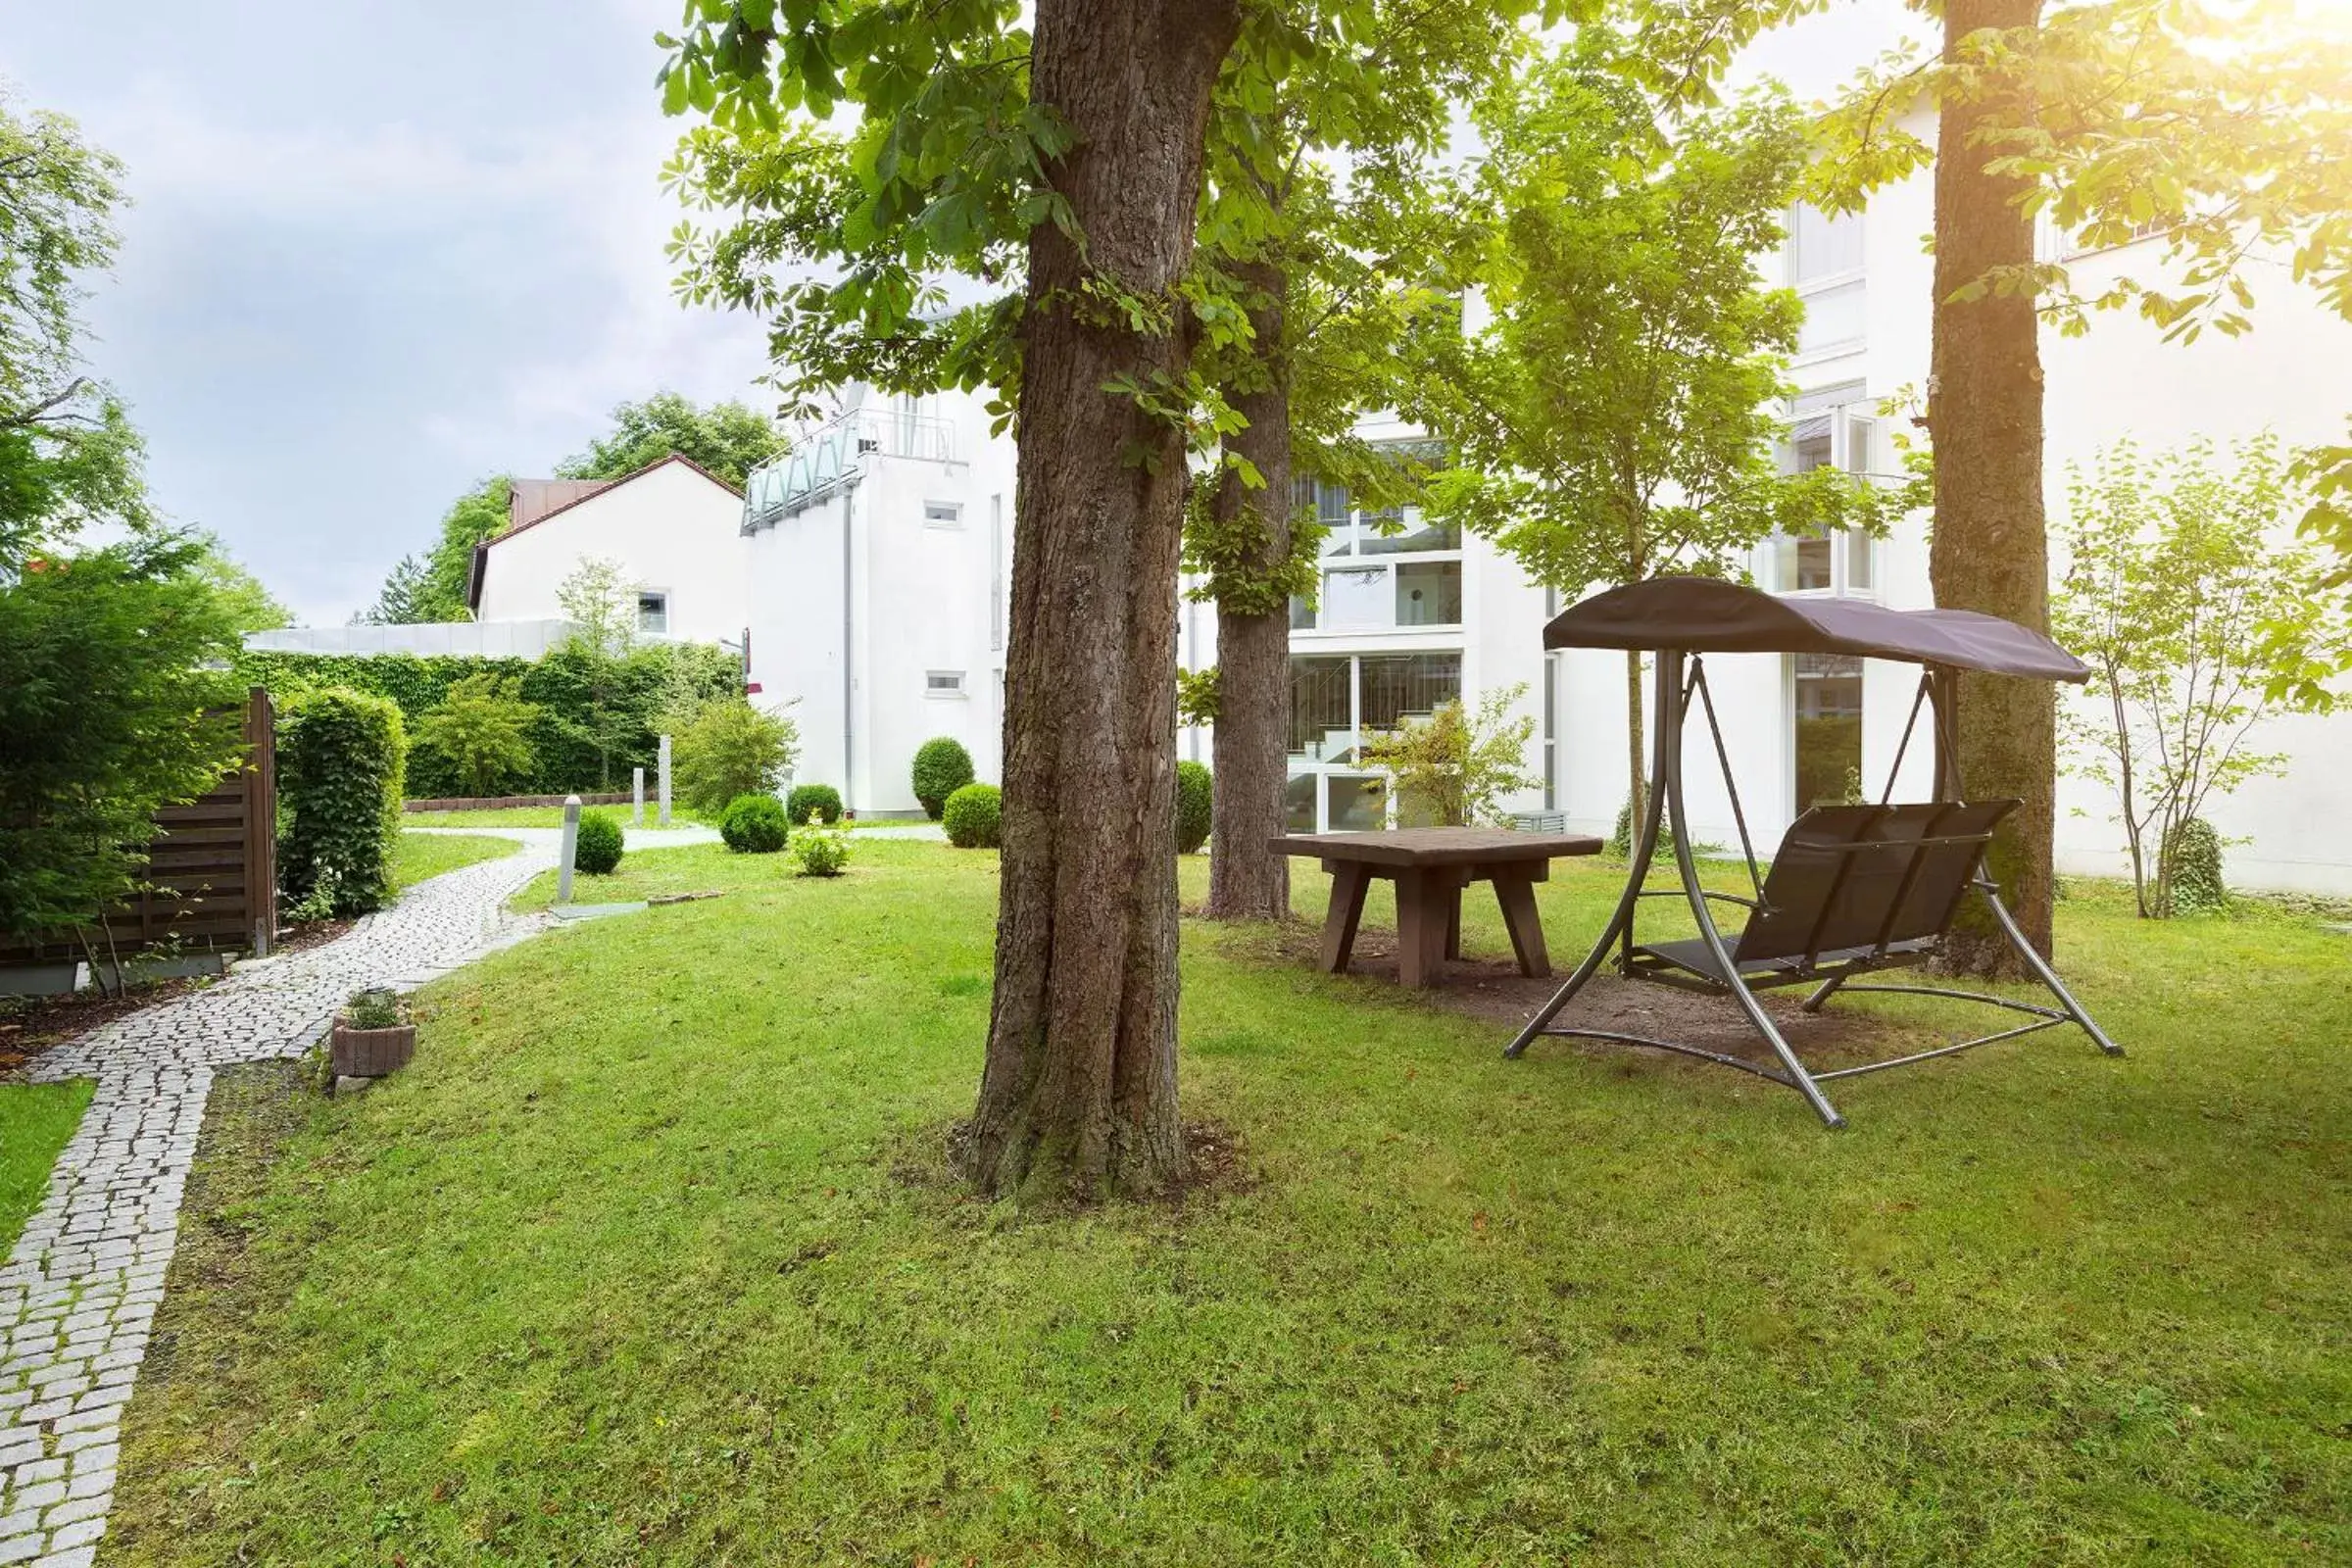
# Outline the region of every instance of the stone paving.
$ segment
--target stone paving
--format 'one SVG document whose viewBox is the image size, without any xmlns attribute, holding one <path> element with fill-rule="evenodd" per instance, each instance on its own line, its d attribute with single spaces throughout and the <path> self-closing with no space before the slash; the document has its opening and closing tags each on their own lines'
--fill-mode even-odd
<svg viewBox="0 0 2352 1568">
<path fill-rule="evenodd" d="M 334 1010 L 354 990 L 377 984 L 409 989 L 543 927 L 543 918 L 507 918 L 501 906 L 528 878 L 554 865 L 557 833 L 520 831 L 521 853 L 453 871 L 412 888 L 391 908 L 364 919 L 342 938 L 307 952 L 244 965 L 211 988 L 123 1017 L 43 1054 L 27 1074 L 38 1082 L 93 1077 L 97 1086 L 83 1121 L 59 1157 L 46 1200 L 0 1269 L 0 1564 L 31 1563 L 36 1568 L 90 1568 L 106 1526 L 117 1473 L 121 1417 L 142 1361 L 174 1244 L 177 1217 L 215 1070 L 232 1063 L 304 1054 L 325 1033 Z"/>
</svg>

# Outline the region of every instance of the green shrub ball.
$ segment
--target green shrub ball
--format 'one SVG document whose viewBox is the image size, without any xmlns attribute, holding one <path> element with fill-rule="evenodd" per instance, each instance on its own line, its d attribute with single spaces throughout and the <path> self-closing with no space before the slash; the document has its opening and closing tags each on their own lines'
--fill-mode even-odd
<svg viewBox="0 0 2352 1568">
<path fill-rule="evenodd" d="M 720 838 L 731 852 L 742 854 L 772 854 L 784 849 L 788 836 L 788 821 L 783 805 L 771 795 L 746 794 L 736 798 L 726 806 L 720 824 Z"/>
<path fill-rule="evenodd" d="M 1177 763 L 1177 795 L 1175 820 L 1178 854 L 1194 854 L 1201 848 L 1210 834 L 1212 809 L 1212 774 L 1208 767 L 1199 762 L 1186 760 Z"/>
<path fill-rule="evenodd" d="M 946 800 L 959 789 L 971 783 L 975 777 L 975 769 L 968 751 L 958 742 L 950 737 L 937 737 L 925 742 L 916 753 L 910 769 L 912 791 L 929 816 L 936 820 L 942 818 Z"/>
<path fill-rule="evenodd" d="M 623 831 L 616 817 L 601 811 L 583 813 L 578 824 L 574 858 L 575 869 L 588 874 L 602 875 L 612 873 L 621 860 L 623 852 Z"/>
<path fill-rule="evenodd" d="M 965 849 L 998 848 L 1001 843 L 1001 793 L 998 787 L 982 783 L 968 783 L 954 791 L 944 802 L 942 814 L 947 835 L 952 844 Z"/>
<path fill-rule="evenodd" d="M 839 793 L 833 786 L 822 784 L 802 784 L 792 789 L 788 795 L 785 809 L 790 823 L 807 823 L 812 810 L 824 824 L 839 822 L 843 812 L 843 804 Z"/>
</svg>

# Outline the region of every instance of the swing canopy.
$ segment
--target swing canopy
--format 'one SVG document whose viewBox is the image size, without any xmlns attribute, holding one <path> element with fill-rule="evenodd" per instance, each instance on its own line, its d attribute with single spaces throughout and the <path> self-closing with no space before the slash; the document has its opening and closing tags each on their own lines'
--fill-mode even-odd
<svg viewBox="0 0 2352 1568">
<path fill-rule="evenodd" d="M 2045 636 L 1999 617 L 1956 609 L 1898 610 L 1847 598 L 1782 598 L 1727 580 L 1668 575 L 1607 590 L 1572 606 L 1547 623 L 1544 641 L 1545 649 L 1588 648 L 1633 651 L 1679 650 L 1688 653 L 1800 653 L 1840 654 L 2075 683 L 2088 680 L 2089 668 Z"/>
</svg>

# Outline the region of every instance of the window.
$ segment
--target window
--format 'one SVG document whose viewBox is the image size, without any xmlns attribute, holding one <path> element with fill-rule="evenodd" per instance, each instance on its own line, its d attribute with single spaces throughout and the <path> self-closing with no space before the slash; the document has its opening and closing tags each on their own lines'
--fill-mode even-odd
<svg viewBox="0 0 2352 1568">
<path fill-rule="evenodd" d="M 1799 395 L 1794 402 L 1792 422 L 1778 451 L 1782 472 L 1800 473 L 1832 465 L 1864 479 L 1880 471 L 1874 455 L 1879 423 L 1860 382 L 1848 382 Z M 1770 592 L 1788 593 L 1870 594 L 1875 588 L 1875 541 L 1860 532 L 1842 532 L 1836 536 L 1776 536 L 1766 543 L 1762 581 Z"/>
<path fill-rule="evenodd" d="M 1858 796 L 1860 779 L 1863 678 L 1861 659 L 1847 655 L 1799 654 L 1791 657 L 1793 710 L 1794 806 L 1798 813 L 1814 805 L 1842 803 Z"/>
<path fill-rule="evenodd" d="M 1383 776 L 1361 772 L 1358 750 L 1363 731 L 1395 727 L 1403 717 L 1423 717 L 1461 695 L 1461 654 L 1294 655 L 1289 746 L 1292 773 L 1285 795 L 1285 815 L 1292 831 L 1378 830 L 1387 824 L 1388 791 Z"/>
<path fill-rule="evenodd" d="M 1860 214 L 1829 215 L 1805 203 L 1793 207 L 1788 220 L 1787 282 L 1799 293 L 1805 311 L 1796 348 L 1799 360 L 1854 351 L 1863 346 L 1866 334 L 1866 303 L 1864 234 Z"/>
<path fill-rule="evenodd" d="M 1543 709 L 1541 733 L 1543 753 L 1544 802 L 1545 811 L 1558 810 L 1558 755 L 1557 718 L 1559 654 L 1547 652 L 1544 661 Z"/>
<path fill-rule="evenodd" d="M 964 682 L 964 672 L 960 670 L 931 670 L 926 673 L 926 696 L 933 698 L 959 698 L 965 695 Z"/>
<path fill-rule="evenodd" d="M 961 524 L 961 511 L 959 503 L 933 501 L 924 502 L 923 516 L 926 527 L 959 528 Z"/>
<path fill-rule="evenodd" d="M 639 591 L 637 605 L 638 629 L 641 634 L 663 635 L 667 633 L 667 608 L 666 593 L 659 591 Z"/>
<path fill-rule="evenodd" d="M 1400 626 L 1457 625 L 1461 623 L 1461 562 L 1454 561 L 1397 564 L 1393 571 L 1395 624 Z"/>
<path fill-rule="evenodd" d="M 1003 495 L 999 493 L 990 496 L 991 598 L 991 651 L 1002 652 L 1004 646 L 1007 589 L 1004 579 Z"/>
</svg>

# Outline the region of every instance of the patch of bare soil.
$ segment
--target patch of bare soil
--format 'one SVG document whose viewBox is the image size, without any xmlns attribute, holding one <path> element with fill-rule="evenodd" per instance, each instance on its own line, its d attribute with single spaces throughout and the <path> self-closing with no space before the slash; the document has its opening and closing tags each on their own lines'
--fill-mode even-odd
<svg viewBox="0 0 2352 1568">
<path fill-rule="evenodd" d="M 1604 967 L 1552 1021 L 1554 1025 L 1664 1039 L 1768 1065 L 1775 1060 L 1733 1001 L 1652 982 L 1628 980 Z M 1493 1022 L 1505 1044 L 1556 991 L 1582 956 L 1581 949 L 1547 978 L 1522 977 L 1511 960 L 1477 957 L 1448 961 L 1436 987 L 1399 996 L 1424 1005 Z M 1800 1007 L 1804 987 L 1760 995 L 1761 1004 L 1803 1061 L 1816 1070 L 1855 1064 L 1917 1048 L 1908 1036 L 1881 1020 L 1838 1010 L 1834 1003 L 1823 1013 L 1807 1014 Z M 1364 930 L 1354 945 L 1348 973 L 1395 983 L 1397 973 L 1396 933 Z M 1320 932 L 1308 925 L 1285 925 L 1278 945 L 1282 958 L 1309 966 L 1315 963 Z M 1552 1038 L 1532 1049 L 1574 1049 L 1600 1055 L 1635 1054 L 1653 1061 L 1665 1055 L 1624 1042 Z"/>
<path fill-rule="evenodd" d="M 321 919 L 280 928 L 271 951 L 273 956 L 290 956 L 323 945 L 348 933 L 358 922 L 353 918 Z"/>
<path fill-rule="evenodd" d="M 13 1073 L 48 1048 L 140 1010 L 179 997 L 210 983 L 206 976 L 158 980 L 133 986 L 122 996 L 109 995 L 93 987 L 76 993 L 48 997 L 0 998 L 0 1074 Z"/>
</svg>

